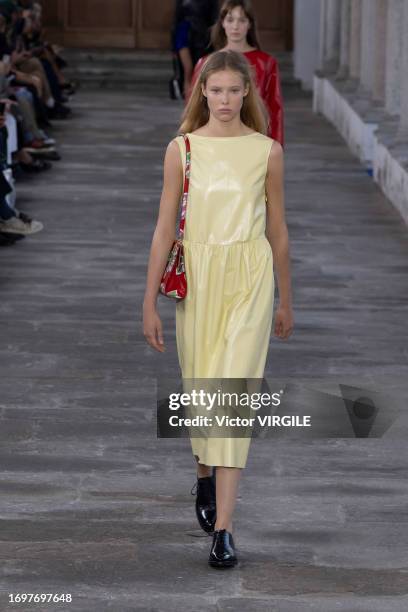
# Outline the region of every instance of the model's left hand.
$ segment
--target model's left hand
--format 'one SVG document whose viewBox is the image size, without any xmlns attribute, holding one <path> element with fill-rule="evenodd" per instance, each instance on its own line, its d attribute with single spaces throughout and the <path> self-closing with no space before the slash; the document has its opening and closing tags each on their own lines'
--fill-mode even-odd
<svg viewBox="0 0 408 612">
<path fill-rule="evenodd" d="M 291 308 L 287 308 L 280 306 L 276 311 L 275 315 L 274 326 L 274 332 L 276 336 L 282 339 L 286 339 L 292 334 L 294 322 L 293 319 L 293 313 Z"/>
</svg>

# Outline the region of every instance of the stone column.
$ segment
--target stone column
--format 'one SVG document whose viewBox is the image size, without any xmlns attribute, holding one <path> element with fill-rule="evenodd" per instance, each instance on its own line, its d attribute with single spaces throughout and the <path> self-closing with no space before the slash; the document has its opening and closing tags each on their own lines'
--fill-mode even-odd
<svg viewBox="0 0 408 612">
<path fill-rule="evenodd" d="M 386 111 L 392 115 L 396 115 L 400 113 L 401 90 L 401 83 L 403 32 L 403 6 L 404 0 L 388 0 L 387 20 L 386 67 L 385 102 Z"/>
<path fill-rule="evenodd" d="M 374 57 L 373 91 L 373 100 L 385 103 L 385 78 L 386 56 L 387 28 L 387 8 L 388 0 L 372 0 L 375 4 L 375 34 Z"/>
<path fill-rule="evenodd" d="M 295 7 L 295 21 L 294 25 L 295 37 L 294 60 L 294 71 L 295 77 L 301 81 L 303 88 L 309 90 L 313 89 L 313 76 L 315 71 L 319 66 L 320 22 L 320 0 L 296 0 Z"/>
<path fill-rule="evenodd" d="M 374 85 L 374 69 L 375 39 L 375 32 L 376 0 L 362 0 L 361 31 L 361 52 L 360 75 L 360 81 L 362 88 L 371 94 L 373 93 Z"/>
<path fill-rule="evenodd" d="M 403 42 L 402 47 L 401 70 L 400 78 L 401 88 L 400 113 L 399 140 L 404 140 L 408 141 L 408 63 L 408 0 L 404 0 L 403 5 L 402 34 L 402 38 Z"/>
<path fill-rule="evenodd" d="M 361 27 L 362 5 L 362 0 L 351 0 L 351 10 L 350 49 L 350 70 L 349 68 L 350 77 L 358 80 L 360 77 L 361 55 Z"/>
<path fill-rule="evenodd" d="M 341 0 L 321 0 L 321 33 L 320 56 L 320 65 L 322 70 L 328 73 L 336 72 L 339 66 L 340 52 L 340 4 Z"/>
<path fill-rule="evenodd" d="M 336 77 L 338 79 L 345 79 L 349 76 L 350 56 L 350 33 L 351 25 L 350 21 L 351 17 L 351 0 L 341 0 L 341 14 L 340 37 L 340 65 Z"/>
</svg>

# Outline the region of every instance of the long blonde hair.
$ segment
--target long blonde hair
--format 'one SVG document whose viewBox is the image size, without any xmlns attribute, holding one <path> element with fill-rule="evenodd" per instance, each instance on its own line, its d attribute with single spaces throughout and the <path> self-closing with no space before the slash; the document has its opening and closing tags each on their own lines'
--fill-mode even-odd
<svg viewBox="0 0 408 612">
<path fill-rule="evenodd" d="M 206 99 L 202 92 L 202 85 L 206 86 L 207 81 L 210 75 L 223 70 L 231 70 L 240 74 L 244 83 L 244 87 L 248 87 L 248 94 L 244 97 L 241 112 L 241 120 L 245 125 L 262 134 L 266 134 L 268 125 L 268 114 L 256 87 L 251 70 L 251 66 L 243 54 L 232 50 L 221 50 L 211 54 L 204 64 L 193 88 L 189 101 L 184 110 L 181 124 L 178 131 L 182 133 L 192 132 L 206 124 L 209 120 L 210 114 Z"/>
<path fill-rule="evenodd" d="M 224 28 L 222 24 L 225 18 L 229 12 L 238 7 L 241 8 L 250 23 L 250 26 L 247 35 L 247 43 L 255 48 L 260 49 L 257 33 L 255 14 L 250 0 L 225 0 L 220 9 L 218 19 L 211 29 L 211 41 L 213 48 L 217 50 L 223 48 L 227 43 L 227 39 Z"/>
</svg>

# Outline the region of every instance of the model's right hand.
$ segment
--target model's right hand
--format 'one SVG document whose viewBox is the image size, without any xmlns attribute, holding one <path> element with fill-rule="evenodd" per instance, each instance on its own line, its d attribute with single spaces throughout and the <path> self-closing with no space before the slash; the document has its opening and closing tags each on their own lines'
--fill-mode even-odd
<svg viewBox="0 0 408 612">
<path fill-rule="evenodd" d="M 162 328 L 162 323 L 157 311 L 154 307 L 144 307 L 143 312 L 143 332 L 147 342 L 153 348 L 160 352 L 164 352 L 165 350 Z"/>
</svg>

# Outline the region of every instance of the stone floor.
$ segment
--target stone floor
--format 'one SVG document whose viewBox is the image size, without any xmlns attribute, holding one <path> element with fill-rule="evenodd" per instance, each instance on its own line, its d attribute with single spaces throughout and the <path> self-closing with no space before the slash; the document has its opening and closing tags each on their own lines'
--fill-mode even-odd
<svg viewBox="0 0 408 612">
<path fill-rule="evenodd" d="M 147 346 L 141 333 L 141 309 L 147 257 L 159 202 L 164 148 L 176 130 L 181 104 L 167 100 L 165 84 L 161 96 L 146 88 L 126 93 L 81 90 L 73 101 L 75 119 L 55 126 L 63 159 L 52 172 L 19 184 L 19 208 L 46 223 L 44 231 L 0 252 L 1 323 L 0 506 L 1 610 L 137 611 L 240 612 L 401 612 L 408 609 L 408 470 L 407 419 L 403 414 L 382 439 L 254 440 L 241 483 L 234 533 L 241 565 L 226 574 L 207 567 L 210 539 L 197 529 L 190 490 L 196 476 L 188 440 L 156 439 L 155 392 L 158 377 L 177 373 L 173 303 L 160 299 L 167 351 L 161 356 Z M 408 386 L 407 315 L 408 232 L 402 221 L 326 121 L 311 114 L 311 99 L 290 86 L 286 91 L 287 153 L 287 217 L 292 249 L 295 316 L 295 332 L 288 343 L 272 337 L 266 375 L 289 378 L 336 392 L 340 383 L 403 398 Z M 8 605 L 9 593 L 71 593 L 72 604 Z"/>
</svg>

